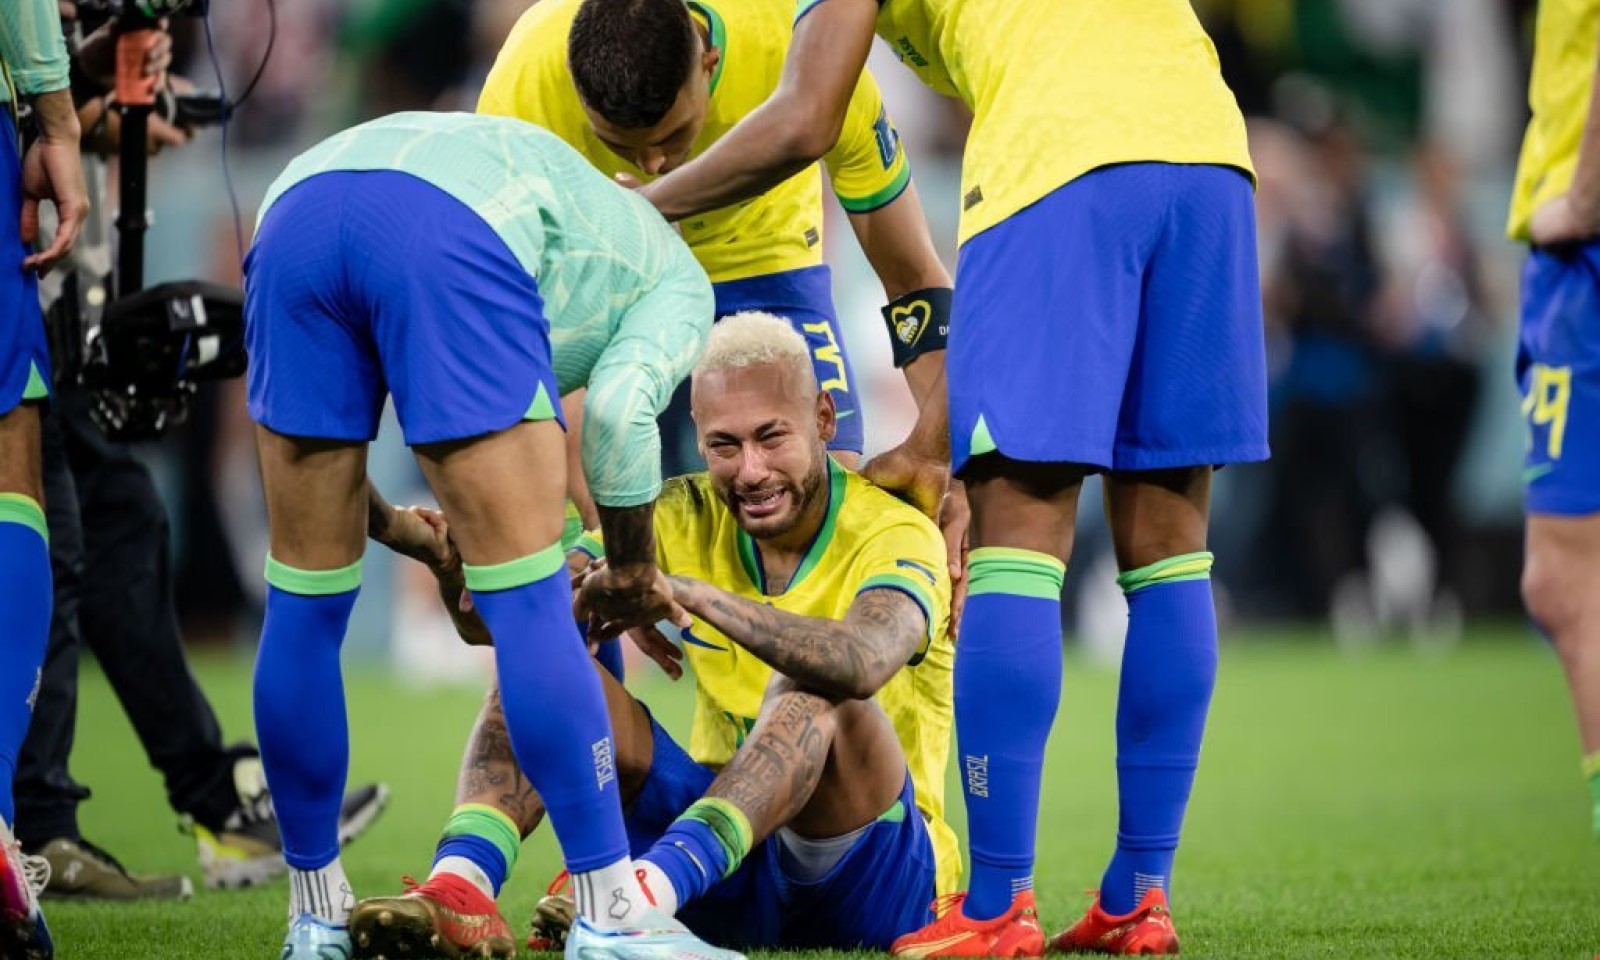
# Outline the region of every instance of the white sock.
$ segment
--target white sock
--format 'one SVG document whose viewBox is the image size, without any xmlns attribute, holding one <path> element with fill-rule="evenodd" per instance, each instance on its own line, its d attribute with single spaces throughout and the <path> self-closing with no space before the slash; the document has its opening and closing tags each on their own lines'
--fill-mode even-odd
<svg viewBox="0 0 1600 960">
<path fill-rule="evenodd" d="M 577 913 L 598 929 L 617 929 L 637 925 L 645 911 L 650 908 L 650 902 L 636 877 L 634 863 L 627 856 L 603 868 L 573 874 L 571 878 Z"/>
<path fill-rule="evenodd" d="M 355 903 L 353 892 L 339 859 L 335 858 L 331 863 L 317 870 L 308 871 L 291 868 L 289 872 L 291 891 L 289 918 L 291 922 L 300 915 L 309 914 L 333 926 L 342 927 L 347 925 L 350 913 Z"/>
<path fill-rule="evenodd" d="M 480 890 L 491 900 L 497 899 L 490 877 L 476 864 L 466 857 L 451 855 L 441 859 L 434 865 L 429 878 L 445 874 L 450 874 L 464 879 Z"/>
<path fill-rule="evenodd" d="M 634 860 L 636 873 L 643 888 L 649 897 L 653 897 L 657 910 L 674 917 L 679 907 L 678 895 L 669 878 L 661 868 L 647 859 Z"/>
</svg>

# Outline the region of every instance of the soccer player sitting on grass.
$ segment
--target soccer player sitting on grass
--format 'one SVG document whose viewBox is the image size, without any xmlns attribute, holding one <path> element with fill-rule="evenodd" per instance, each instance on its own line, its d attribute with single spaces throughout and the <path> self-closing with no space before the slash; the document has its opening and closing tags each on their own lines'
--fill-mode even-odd
<svg viewBox="0 0 1600 960">
<path fill-rule="evenodd" d="M 470 115 L 410 113 L 383 118 L 338 134 L 295 159 L 269 190 L 246 271 L 249 410 L 255 421 L 271 532 L 266 613 L 255 673 L 255 723 L 291 874 L 290 925 L 282 960 L 329 960 L 349 955 L 348 913 L 354 899 L 338 857 L 337 824 L 349 750 L 338 652 L 357 593 L 366 531 L 386 518 L 370 516 L 365 454 L 389 392 L 407 442 L 450 521 L 478 611 L 493 632 L 510 742 L 545 798 L 586 918 L 568 947 L 586 960 L 731 960 L 649 905 L 635 875 L 618 799 L 616 760 L 601 688 L 571 616 L 571 594 L 559 545 L 567 471 L 558 396 L 588 385 L 583 463 L 614 561 L 584 584 L 586 606 L 618 628 L 686 618 L 656 565 L 651 518 L 661 483 L 655 418 L 704 346 L 713 313 L 709 282 L 676 235 L 647 204 L 615 186 L 549 133 L 522 121 Z"/>
<path fill-rule="evenodd" d="M 803 340 L 777 317 L 745 313 L 720 322 L 693 376 L 692 410 L 709 471 L 669 482 L 654 517 L 658 562 L 694 623 L 681 636 L 697 682 L 695 715 L 687 752 L 603 670 L 630 833 L 647 895 L 707 939 L 723 945 L 798 948 L 882 948 L 929 921 L 935 895 L 953 888 L 960 867 L 957 842 L 942 817 L 951 720 L 951 645 L 946 628 L 950 588 L 940 533 L 927 517 L 831 461 L 825 447 L 836 426 L 833 398 L 818 388 Z M 364 901 L 351 918 L 359 955 L 512 956 L 515 942 L 493 902 L 517 858 L 518 845 L 543 817 L 543 802 L 520 776 L 507 741 L 496 692 L 491 692 L 463 760 L 457 808 L 446 825 L 429 879 L 401 896 Z M 387 539 L 410 555 L 430 554 L 437 573 L 460 588 L 437 514 L 399 513 Z M 559 934 L 559 912 L 544 902 L 529 946 L 547 949 Z M 676 676 L 675 648 L 651 628 L 639 640 Z M 589 898 L 584 878 L 570 883 L 581 904 Z M 480 632 L 453 604 L 467 636 Z"/>
</svg>

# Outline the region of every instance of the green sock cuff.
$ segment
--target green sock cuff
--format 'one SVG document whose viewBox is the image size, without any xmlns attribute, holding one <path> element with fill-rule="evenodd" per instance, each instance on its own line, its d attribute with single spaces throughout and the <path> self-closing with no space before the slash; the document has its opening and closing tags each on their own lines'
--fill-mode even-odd
<svg viewBox="0 0 1600 960">
<path fill-rule="evenodd" d="M 17 493 L 0 493 L 0 523 L 14 523 L 28 528 L 34 531 L 48 544 L 49 538 L 48 527 L 45 514 L 40 504 L 29 496 Z"/>
<path fill-rule="evenodd" d="M 708 826 L 722 845 L 727 856 L 728 864 L 723 876 L 728 877 L 734 873 L 750 850 L 753 843 L 753 832 L 747 816 L 731 802 L 718 798 L 703 798 L 690 806 L 680 818 L 696 820 Z"/>
<path fill-rule="evenodd" d="M 1059 601 L 1063 585 L 1066 565 L 1053 556 L 1025 549 L 999 547 L 984 547 L 971 550 L 968 560 L 968 595 L 993 594 L 1007 594 Z"/>
<path fill-rule="evenodd" d="M 499 564 L 480 566 L 464 564 L 463 571 L 467 588 L 476 592 L 491 592 L 508 590 L 544 580 L 565 568 L 564 552 L 558 541 L 533 554 Z"/>
<path fill-rule="evenodd" d="M 1117 583 L 1125 593 L 1131 593 L 1159 584 L 1208 579 L 1215 559 L 1211 552 L 1198 552 L 1171 557 L 1146 566 L 1119 574 Z"/>
<path fill-rule="evenodd" d="M 442 832 L 443 839 L 465 836 L 472 836 L 491 842 L 505 859 L 508 877 L 518 857 L 521 841 L 520 830 L 514 821 L 500 809 L 484 804 L 463 804 L 454 809 Z"/>
<path fill-rule="evenodd" d="M 302 570 L 279 562 L 269 554 L 265 562 L 264 577 L 267 583 L 286 592 L 307 596 L 327 596 L 347 593 L 358 589 L 361 583 L 363 562 L 360 558 L 346 567 L 330 570 Z"/>
</svg>

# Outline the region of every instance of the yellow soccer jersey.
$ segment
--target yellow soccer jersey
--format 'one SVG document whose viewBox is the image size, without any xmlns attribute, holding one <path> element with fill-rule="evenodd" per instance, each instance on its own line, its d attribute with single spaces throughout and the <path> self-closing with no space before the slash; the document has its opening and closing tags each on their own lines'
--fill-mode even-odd
<svg viewBox="0 0 1600 960">
<path fill-rule="evenodd" d="M 550 129 L 606 174 L 624 172 L 650 179 L 608 150 L 589 127 L 567 66 L 568 37 L 580 0 L 541 0 L 522 16 L 500 52 L 480 94 L 478 112 L 518 117 Z M 682 235 L 714 283 L 799 269 L 821 264 L 823 219 L 821 173 L 813 167 L 756 198 L 681 222 Z M 769 97 L 778 85 L 791 33 L 794 0 L 690 0 L 689 7 L 722 54 L 713 76 L 707 121 L 690 154 L 697 156 Z M 873 77 L 864 72 L 850 103 L 839 142 L 825 159 L 837 198 L 848 212 L 865 213 L 896 199 L 910 180 L 908 164 Z"/>
<path fill-rule="evenodd" d="M 952 672 L 954 651 L 948 632 L 950 589 L 944 544 L 938 529 L 919 512 L 831 461 L 830 506 L 822 529 L 784 594 L 766 595 L 756 547 L 712 489 L 706 473 L 670 480 L 657 503 L 654 522 L 659 566 L 666 572 L 702 580 L 728 591 L 800 615 L 842 620 L 858 593 L 871 588 L 896 588 L 912 596 L 929 613 L 930 631 L 924 647 L 875 695 L 899 736 L 936 852 L 938 892 L 955 890 L 960 871 L 959 843 L 944 818 L 945 781 L 953 718 Z M 725 764 L 754 725 L 771 672 L 770 668 L 698 618 L 682 639 L 697 682 L 697 701 L 689 751 L 697 761 L 714 765 Z"/>
<path fill-rule="evenodd" d="M 1108 164 L 1145 161 L 1231 165 L 1252 173 L 1242 114 L 1221 76 L 1215 49 L 1186 0 L 881 0 L 876 29 L 905 64 L 933 89 L 966 101 L 976 116 L 963 157 L 961 243 L 1088 171 Z M 827 0 L 799 0 L 798 17 Z"/>
<path fill-rule="evenodd" d="M 1513 239 L 1528 240 L 1528 225 L 1535 209 L 1569 190 L 1577 166 L 1579 149 L 1588 112 L 1600 47 L 1600 0 L 1541 0 L 1537 12 L 1533 69 L 1528 90 L 1532 115 L 1521 149 L 1507 229 Z"/>
</svg>

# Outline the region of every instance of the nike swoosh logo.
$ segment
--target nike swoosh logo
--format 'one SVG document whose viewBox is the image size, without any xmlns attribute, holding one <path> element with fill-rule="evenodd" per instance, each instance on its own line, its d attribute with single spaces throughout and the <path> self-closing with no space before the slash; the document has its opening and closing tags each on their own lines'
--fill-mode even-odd
<svg viewBox="0 0 1600 960">
<path fill-rule="evenodd" d="M 728 648 L 711 643 L 693 635 L 690 628 L 685 628 L 681 630 L 681 637 L 685 643 L 707 649 L 714 650 L 721 652 L 727 652 Z"/>
<path fill-rule="evenodd" d="M 1522 474 L 1522 482 L 1525 484 L 1530 484 L 1542 477 L 1552 472 L 1555 468 L 1556 464 L 1544 464 L 1525 469 Z"/>
<path fill-rule="evenodd" d="M 849 409 L 841 410 L 836 413 L 836 420 L 841 420 L 855 415 L 856 411 Z"/>
</svg>

